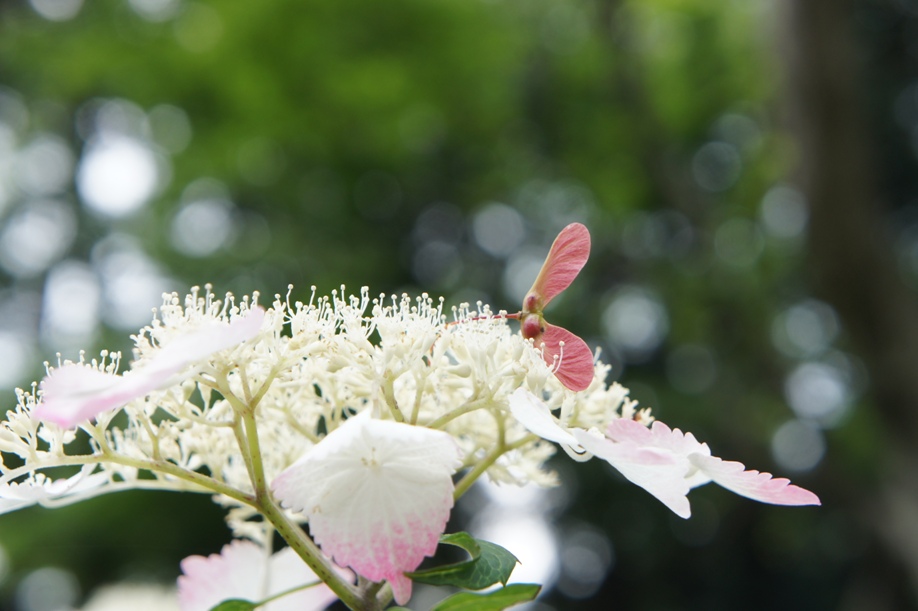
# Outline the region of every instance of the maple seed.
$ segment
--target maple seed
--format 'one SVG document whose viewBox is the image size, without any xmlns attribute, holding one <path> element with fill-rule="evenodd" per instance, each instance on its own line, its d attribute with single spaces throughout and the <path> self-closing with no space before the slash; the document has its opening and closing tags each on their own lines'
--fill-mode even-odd
<svg viewBox="0 0 918 611">
<path fill-rule="evenodd" d="M 520 319 L 522 336 L 533 340 L 536 347 L 541 347 L 545 362 L 550 366 L 561 383 L 570 390 L 579 391 L 586 389 L 594 379 L 593 353 L 582 339 L 563 328 L 547 323 L 542 314 L 544 307 L 571 284 L 587 261 L 590 250 L 590 235 L 586 227 L 579 223 L 572 223 L 564 228 L 555 239 L 548 255 L 534 283 L 523 300 L 523 309 L 518 313 L 507 317 Z"/>
</svg>

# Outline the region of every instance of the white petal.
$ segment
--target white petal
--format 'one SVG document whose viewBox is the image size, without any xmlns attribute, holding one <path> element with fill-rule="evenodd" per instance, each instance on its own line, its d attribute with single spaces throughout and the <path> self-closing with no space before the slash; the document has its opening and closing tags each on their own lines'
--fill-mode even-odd
<svg viewBox="0 0 918 611">
<path fill-rule="evenodd" d="M 161 369 L 176 373 L 191 364 L 204 359 L 213 353 L 230 348 L 257 335 L 261 328 L 265 315 L 264 309 L 259 306 L 253 308 L 244 316 L 236 317 L 230 322 L 212 321 L 186 334 L 174 339 L 166 345 L 162 349 L 146 367 L 155 370 Z"/>
<path fill-rule="evenodd" d="M 565 427 L 561 426 L 545 404 L 529 391 L 523 388 L 518 388 L 509 397 L 509 405 L 512 414 L 526 429 L 544 439 L 569 446 L 578 451 L 583 451 L 577 440 Z"/>
<path fill-rule="evenodd" d="M 255 307 L 245 317 L 238 317 L 229 323 L 215 321 L 178 338 L 163 347 L 146 365 L 123 376 L 105 373 L 84 364 L 67 364 L 52 371 L 41 383 L 42 400 L 34 409 L 35 417 L 40 420 L 53 422 L 67 428 L 93 418 L 105 411 L 118 408 L 171 382 L 174 376 L 192 364 L 216 352 L 236 345 L 255 336 L 259 331 L 265 314 L 263 308 Z"/>
<path fill-rule="evenodd" d="M 261 547 L 250 541 L 236 540 L 224 547 L 220 554 L 214 554 L 207 557 L 193 556 L 184 559 L 181 564 L 183 575 L 178 578 L 179 600 L 181 611 L 208 611 L 220 602 L 228 599 L 237 598 L 255 602 L 296 587 L 317 581 L 316 576 L 291 548 L 287 548 L 269 557 Z M 337 597 L 326 585 L 320 584 L 278 599 L 263 608 L 267 611 L 318 611 L 326 608 Z"/>
<path fill-rule="evenodd" d="M 104 485 L 110 480 L 108 474 L 103 472 L 91 474 L 94 465 L 87 465 L 78 473 L 68 478 L 62 478 L 54 480 L 46 478 L 41 474 L 34 475 L 34 479 L 27 480 L 21 483 L 11 483 L 0 485 L 0 513 L 4 513 L 47 501 L 60 499 L 85 492 Z"/>
<path fill-rule="evenodd" d="M 361 416 L 350 419 L 315 446 L 302 458 L 279 475 L 272 484 L 275 493 L 284 505 L 307 515 L 311 534 L 324 551 L 340 565 L 349 566 L 359 574 L 373 581 L 389 580 L 399 605 L 410 599 L 411 581 L 401 573 L 416 569 L 426 555 L 433 555 L 453 504 L 453 485 L 451 477 L 460 464 L 458 447 L 452 438 L 444 432 Z"/>
<path fill-rule="evenodd" d="M 686 476 L 691 467 L 687 459 L 666 451 L 650 447 L 641 447 L 631 443 L 617 443 L 607 438 L 576 428 L 573 432 L 579 442 L 587 451 L 608 462 L 614 467 L 628 480 L 644 489 L 659 500 L 680 517 L 688 518 L 691 513 L 687 494 L 690 489 Z"/>
</svg>

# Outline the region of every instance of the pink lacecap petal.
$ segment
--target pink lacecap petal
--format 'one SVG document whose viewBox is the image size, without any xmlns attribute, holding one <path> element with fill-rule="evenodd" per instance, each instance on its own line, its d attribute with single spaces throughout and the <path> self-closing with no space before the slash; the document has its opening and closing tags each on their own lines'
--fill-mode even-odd
<svg viewBox="0 0 918 611">
<path fill-rule="evenodd" d="M 41 383 L 42 399 L 33 412 L 37 419 L 55 423 L 68 428 L 95 417 L 105 411 L 118 408 L 163 386 L 175 375 L 196 361 L 201 360 L 213 353 L 236 345 L 257 335 L 265 314 L 263 308 L 255 307 L 245 317 L 237 317 L 230 323 L 214 322 L 178 338 L 166 345 L 146 365 L 123 376 L 105 373 L 83 364 L 66 364 L 52 371 Z"/>
<path fill-rule="evenodd" d="M 586 227 L 579 223 L 572 223 L 563 229 L 556 238 L 536 280 L 528 293 L 535 294 L 541 302 L 542 308 L 546 305 L 556 296 L 569 286 L 587 262 L 590 251 L 590 234 Z"/>
<path fill-rule="evenodd" d="M 544 344 L 543 353 L 544 360 L 550 367 L 554 367 L 554 374 L 564 386 L 573 391 L 581 391 L 586 389 L 591 383 L 594 377 L 594 365 L 593 354 L 586 342 L 578 336 L 563 328 L 546 323 L 545 330 L 538 341 Z"/>
<path fill-rule="evenodd" d="M 151 371 L 149 375 L 138 374 L 125 377 L 101 372 L 87 365 L 79 364 L 67 364 L 53 371 L 41 382 L 42 400 L 35 408 L 34 414 L 39 420 L 53 422 L 64 427 L 72 427 L 79 423 L 93 418 L 102 412 L 120 407 L 132 400 L 153 390 L 168 378 L 168 372 Z"/>
<path fill-rule="evenodd" d="M 452 438 L 443 432 L 410 425 L 373 419 L 363 414 L 347 421 L 280 474 L 272 483 L 272 489 L 284 505 L 308 515 L 311 533 L 324 552 L 341 565 L 350 566 L 356 573 L 373 581 L 386 580 L 390 582 L 397 602 L 402 605 L 411 597 L 411 582 L 402 572 L 414 570 L 425 557 L 434 553 L 453 504 L 452 474 L 461 465 L 458 448 Z"/>
<path fill-rule="evenodd" d="M 630 443 L 640 446 L 656 448 L 672 452 L 677 455 L 687 456 L 691 453 L 710 455 L 710 450 L 706 444 L 697 441 L 692 433 L 684 433 L 678 429 L 672 429 L 659 420 L 654 421 L 650 428 L 636 421 L 625 418 L 620 418 L 612 421 L 607 428 L 606 434 L 611 440 L 621 443 Z"/>
<path fill-rule="evenodd" d="M 223 547 L 221 554 L 213 554 L 207 557 L 191 556 L 180 562 L 183 574 L 178 580 L 179 600 L 181 611 L 208 611 L 224 600 L 236 598 L 257 602 L 275 594 L 317 581 L 317 577 L 299 557 L 288 547 L 269 557 L 261 547 L 250 541 L 237 540 Z M 280 598 L 266 606 L 266 611 L 318 611 L 324 609 L 338 597 L 323 583 Z M 348 570 L 339 569 L 339 573 L 348 580 L 354 579 Z"/>
<path fill-rule="evenodd" d="M 763 473 L 753 470 L 746 470 L 743 464 L 733 461 L 725 461 L 717 457 L 694 454 L 689 456 L 689 460 L 715 483 L 739 495 L 761 502 L 780 505 L 821 505 L 819 498 L 814 493 L 792 484 L 785 478 L 774 478 L 770 473 Z"/>
<path fill-rule="evenodd" d="M 261 584 L 264 580 L 267 562 L 266 553 L 258 546 L 252 542 L 237 540 L 225 546 L 220 553 L 207 556 L 189 556 L 181 562 L 182 575 L 178 579 L 179 602 L 182 611 L 207 611 L 221 601 L 232 598 L 257 599 L 260 594 Z"/>
<path fill-rule="evenodd" d="M 263 307 L 255 306 L 244 316 L 237 316 L 230 322 L 212 321 L 184 335 L 175 338 L 163 347 L 160 351 L 146 367 L 153 370 L 168 370 L 171 376 L 192 363 L 202 360 L 212 354 L 235 346 L 256 336 L 260 330 L 265 314 Z"/>
<path fill-rule="evenodd" d="M 636 447 L 653 448 L 686 458 L 697 471 L 688 475 L 688 484 L 693 487 L 707 483 L 711 481 L 739 495 L 762 502 L 785 505 L 820 505 L 818 497 L 810 491 L 790 484 L 789 480 L 782 478 L 774 478 L 769 474 L 752 470 L 746 471 L 742 463 L 723 460 L 713 456 L 707 444 L 699 442 L 691 433 L 683 433 L 678 429 L 671 429 L 661 421 L 655 421 L 650 429 L 632 420 L 621 419 L 611 422 L 606 433 L 615 442 Z"/>
</svg>

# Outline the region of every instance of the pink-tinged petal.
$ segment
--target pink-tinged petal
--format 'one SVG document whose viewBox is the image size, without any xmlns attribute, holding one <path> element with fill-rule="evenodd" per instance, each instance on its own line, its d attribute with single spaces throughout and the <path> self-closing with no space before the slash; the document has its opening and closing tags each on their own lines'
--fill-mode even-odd
<svg viewBox="0 0 918 611">
<path fill-rule="evenodd" d="M 690 507 L 687 495 L 690 489 L 686 476 L 691 467 L 686 459 L 658 449 L 637 446 L 629 443 L 616 443 L 609 439 L 580 429 L 574 429 L 573 433 L 579 442 L 586 450 L 609 463 L 627 479 L 650 493 L 680 517 L 687 518 L 691 515 Z"/>
<path fill-rule="evenodd" d="M 228 323 L 220 321 L 212 321 L 184 335 L 177 337 L 164 346 L 152 361 L 148 364 L 148 368 L 160 368 L 175 373 L 193 363 L 204 359 L 212 354 L 235 346 L 256 336 L 260 330 L 266 313 L 262 307 L 256 305 L 244 316 L 237 316 Z"/>
<path fill-rule="evenodd" d="M 249 541 L 237 540 L 223 547 L 221 554 L 213 554 L 207 557 L 191 556 L 180 562 L 183 573 L 178 579 L 178 592 L 181 611 L 208 611 L 224 600 L 236 598 L 256 602 L 296 587 L 319 581 L 316 576 L 291 548 L 286 548 L 271 556 L 258 545 Z M 338 597 L 323 583 L 282 597 L 262 607 L 266 611 L 321 611 Z M 342 576 L 350 573 L 342 569 Z"/>
<path fill-rule="evenodd" d="M 763 473 L 753 470 L 746 470 L 742 463 L 731 461 L 725 461 L 717 457 L 694 454 L 689 456 L 689 460 L 713 482 L 734 493 L 761 502 L 779 505 L 821 505 L 819 498 L 814 493 L 792 484 L 785 478 L 774 478 L 770 473 Z"/>
<path fill-rule="evenodd" d="M 260 306 L 249 311 L 246 316 L 234 318 L 230 323 L 214 321 L 173 340 L 161 348 L 147 364 L 122 376 L 105 373 L 84 364 L 66 364 L 52 371 L 41 383 L 42 399 L 33 412 L 39 420 L 52 422 L 67 428 L 91 419 L 106 411 L 118 408 L 171 382 L 174 376 L 194 363 L 203 360 L 211 354 L 234 346 L 255 336 L 259 332 L 265 313 Z"/>
<path fill-rule="evenodd" d="M 678 429 L 671 429 L 664 423 L 658 420 L 654 421 L 650 428 L 636 421 L 624 417 L 611 421 L 605 434 L 612 440 L 621 443 L 629 443 L 640 446 L 651 447 L 672 452 L 678 455 L 686 456 L 691 453 L 696 453 L 710 455 L 710 450 L 706 444 L 698 441 L 692 433 L 684 433 Z"/>
<path fill-rule="evenodd" d="M 529 391 L 523 388 L 519 388 L 509 396 L 509 405 L 512 414 L 526 429 L 544 439 L 569 446 L 576 450 L 581 449 L 577 439 L 566 428 L 561 426 L 551 413 L 547 406 Z"/>
<path fill-rule="evenodd" d="M 153 390 L 168 379 L 170 374 L 164 371 L 150 371 L 148 375 L 138 374 L 125 377 L 96 370 L 88 365 L 71 363 L 62 366 L 54 370 L 42 380 L 40 387 L 42 394 L 42 401 L 35 406 L 34 414 L 37 419 L 54 423 L 68 428 L 95 417 L 102 412 L 120 407 L 132 400 Z"/>
<path fill-rule="evenodd" d="M 532 294 L 536 297 L 537 306 L 539 310 L 545 306 L 557 295 L 567 288 L 579 273 L 586 263 L 589 257 L 591 244 L 589 232 L 585 226 L 579 223 L 572 223 L 563 229 L 555 239 L 537 278 L 527 295 L 527 301 Z M 528 309 L 528 304 L 524 303 L 524 308 Z"/>
<path fill-rule="evenodd" d="M 369 418 L 365 413 L 348 420 L 275 478 L 271 486 L 283 505 L 306 514 L 312 535 L 323 551 L 338 563 L 373 581 L 389 580 L 397 603 L 404 604 L 411 597 L 412 581 L 402 574 L 417 568 L 425 556 L 433 555 L 454 503 L 452 475 L 461 464 L 459 450 L 454 440 L 446 433 L 421 427 Z"/>
<path fill-rule="evenodd" d="M 774 478 L 769 474 L 751 470 L 747 472 L 741 463 L 728 461 L 712 456 L 708 445 L 700 442 L 690 433 L 683 433 L 678 429 L 671 429 L 661 421 L 655 421 L 650 429 L 629 419 L 621 419 L 611 422 L 607 430 L 607 436 L 611 442 L 624 447 L 653 449 L 667 454 L 678 460 L 686 460 L 689 468 L 685 475 L 686 484 L 693 488 L 711 481 L 739 495 L 762 502 L 785 505 L 820 505 L 818 497 L 811 492 L 793 485 L 785 478 Z"/>
<path fill-rule="evenodd" d="M 573 391 L 581 391 L 589 387 L 594 377 L 594 366 L 593 353 L 583 339 L 564 328 L 546 323 L 544 331 L 538 341 L 543 344 L 543 358 L 548 365 L 553 368 L 555 375 L 564 386 Z"/>
</svg>

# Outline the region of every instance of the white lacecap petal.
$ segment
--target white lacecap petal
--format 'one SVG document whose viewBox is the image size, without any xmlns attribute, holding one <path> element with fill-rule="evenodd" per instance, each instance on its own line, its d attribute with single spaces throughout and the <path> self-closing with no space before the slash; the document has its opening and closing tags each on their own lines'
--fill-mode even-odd
<svg viewBox="0 0 918 611">
<path fill-rule="evenodd" d="M 544 439 L 569 446 L 576 450 L 582 450 L 576 438 L 553 417 L 547 406 L 529 391 L 520 387 L 509 396 L 509 405 L 512 414 L 526 429 Z"/>
<path fill-rule="evenodd" d="M 402 604 L 410 597 L 411 583 L 402 573 L 416 569 L 424 557 L 433 554 L 453 504 L 452 474 L 461 465 L 457 444 L 447 433 L 416 426 L 374 419 L 362 415 L 348 420 L 274 480 L 271 486 L 283 505 L 308 515 L 311 533 L 324 552 L 339 564 L 353 568 L 358 574 L 375 581 L 386 579 L 391 583 L 397 603 Z"/>
<path fill-rule="evenodd" d="M 686 495 L 690 489 L 686 476 L 690 466 L 687 460 L 670 452 L 651 447 L 643 447 L 627 443 L 618 443 L 583 430 L 574 430 L 574 435 L 584 448 L 598 457 L 608 462 L 627 479 L 645 490 L 662 502 L 675 513 L 681 517 L 686 518 L 690 516 L 690 506 Z"/>
</svg>

